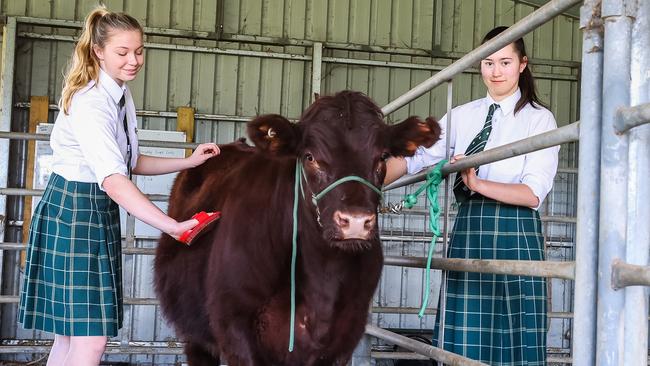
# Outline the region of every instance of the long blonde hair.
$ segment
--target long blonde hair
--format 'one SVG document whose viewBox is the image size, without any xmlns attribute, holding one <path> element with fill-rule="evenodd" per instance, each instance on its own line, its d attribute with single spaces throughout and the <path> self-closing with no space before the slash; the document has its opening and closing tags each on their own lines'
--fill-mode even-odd
<svg viewBox="0 0 650 366">
<path fill-rule="evenodd" d="M 87 85 L 90 80 L 98 81 L 100 65 L 97 57 L 93 49 L 93 44 L 103 49 L 110 36 L 111 31 L 116 30 L 132 31 L 136 30 L 143 34 L 143 29 L 137 20 L 131 16 L 125 13 L 110 12 L 106 7 L 102 6 L 96 8 L 86 17 L 82 32 L 77 42 L 67 71 L 65 75 L 60 103 L 60 107 L 66 115 L 69 109 L 72 98 L 75 93 Z"/>
</svg>

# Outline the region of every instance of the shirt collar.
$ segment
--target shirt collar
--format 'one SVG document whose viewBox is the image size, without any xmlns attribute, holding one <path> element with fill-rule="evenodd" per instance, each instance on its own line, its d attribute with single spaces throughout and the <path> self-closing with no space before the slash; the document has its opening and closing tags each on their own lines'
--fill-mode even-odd
<svg viewBox="0 0 650 366">
<path fill-rule="evenodd" d="M 125 83 L 121 86 L 113 79 L 102 69 L 100 67 L 99 80 L 99 85 L 109 94 L 117 105 L 124 94 L 125 95 L 127 89 Z"/>
<path fill-rule="evenodd" d="M 492 97 L 488 93 L 486 97 L 486 102 L 488 106 L 495 103 L 499 105 L 501 112 L 504 116 L 514 111 L 515 107 L 517 103 L 521 97 L 521 92 L 518 87 L 515 92 L 511 95 L 507 97 L 499 102 L 494 101 Z"/>
</svg>

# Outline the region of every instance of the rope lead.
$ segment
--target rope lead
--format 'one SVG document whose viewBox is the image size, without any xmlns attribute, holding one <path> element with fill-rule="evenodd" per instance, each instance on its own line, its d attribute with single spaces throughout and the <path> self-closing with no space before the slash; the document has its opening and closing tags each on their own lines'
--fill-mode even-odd
<svg viewBox="0 0 650 366">
<path fill-rule="evenodd" d="M 427 178 L 425 183 L 413 193 L 406 195 L 403 202 L 403 206 L 409 209 L 413 207 L 418 201 L 417 197 L 422 191 L 426 189 L 428 199 L 430 203 L 429 208 L 430 217 L 429 224 L 430 229 L 433 235 L 429 248 L 425 273 L 425 286 L 421 307 L 418 315 L 421 319 L 423 317 L 429 300 L 430 284 L 430 271 L 432 258 L 436 243 L 437 238 L 441 236 L 439 225 L 440 208 L 438 200 L 438 196 L 439 186 L 442 181 L 442 176 L 441 169 L 448 160 L 442 160 L 427 174 Z"/>
</svg>

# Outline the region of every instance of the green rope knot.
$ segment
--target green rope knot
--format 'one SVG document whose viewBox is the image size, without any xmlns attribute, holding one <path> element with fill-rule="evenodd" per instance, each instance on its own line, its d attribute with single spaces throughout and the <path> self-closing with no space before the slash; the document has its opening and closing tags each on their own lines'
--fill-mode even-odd
<svg viewBox="0 0 650 366">
<path fill-rule="evenodd" d="M 418 315 L 421 319 L 424 315 L 428 303 L 430 288 L 430 270 L 432 258 L 437 238 L 441 236 L 441 232 L 439 226 L 439 218 L 441 210 L 438 200 L 438 194 L 439 186 L 443 179 L 441 170 L 448 160 L 441 160 L 427 175 L 426 182 L 412 194 L 406 195 L 403 201 L 403 205 L 408 209 L 412 208 L 417 202 L 417 196 L 426 189 L 429 202 L 429 212 L 430 216 L 429 225 L 430 229 L 433 234 L 432 240 L 430 244 L 428 253 L 427 264 L 425 271 L 425 286 L 422 304 Z"/>
<path fill-rule="evenodd" d="M 408 209 L 411 209 L 417 202 L 417 196 L 413 194 L 409 194 L 405 196 L 404 203 L 404 207 Z"/>
</svg>

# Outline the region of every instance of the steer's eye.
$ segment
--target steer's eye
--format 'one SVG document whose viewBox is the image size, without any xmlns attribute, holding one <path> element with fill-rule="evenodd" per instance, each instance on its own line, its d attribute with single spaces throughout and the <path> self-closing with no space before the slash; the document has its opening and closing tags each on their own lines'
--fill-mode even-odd
<svg viewBox="0 0 650 366">
<path fill-rule="evenodd" d="M 380 157 L 381 161 L 386 161 L 391 156 L 389 152 L 386 151 L 382 153 Z"/>
<path fill-rule="evenodd" d="M 310 162 L 313 162 L 315 160 L 312 154 L 310 153 L 306 153 L 305 155 L 305 159 Z"/>
</svg>

